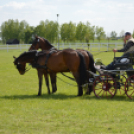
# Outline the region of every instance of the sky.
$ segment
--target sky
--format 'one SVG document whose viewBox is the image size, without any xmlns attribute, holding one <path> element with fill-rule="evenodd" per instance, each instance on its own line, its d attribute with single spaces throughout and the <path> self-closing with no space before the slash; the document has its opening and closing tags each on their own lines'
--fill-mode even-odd
<svg viewBox="0 0 134 134">
<path fill-rule="evenodd" d="M 115 31 L 119 34 L 122 30 L 132 32 L 134 29 L 134 0 L 17 0 L 0 0 L 0 25 L 5 21 L 9 19 L 18 19 L 19 21 L 24 20 L 25 20 L 32 26 L 37 26 L 41 20 L 46 20 L 46 19 L 50 20 L 57 21 L 57 17 L 56 14 L 59 14 L 59 18 L 58 21 L 60 24 L 71 21 L 77 24 L 80 21 L 84 22 L 88 21 L 93 25 L 98 26 L 102 26 L 108 35 L 111 31 Z"/>
</svg>

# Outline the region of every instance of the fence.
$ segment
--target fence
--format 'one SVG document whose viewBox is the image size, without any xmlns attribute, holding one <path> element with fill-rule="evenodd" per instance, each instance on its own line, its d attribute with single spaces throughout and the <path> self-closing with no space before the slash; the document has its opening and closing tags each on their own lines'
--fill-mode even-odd
<svg viewBox="0 0 134 134">
<path fill-rule="evenodd" d="M 58 44 L 54 44 L 52 45 L 56 48 L 59 48 L 61 50 L 66 48 L 79 49 L 84 49 L 94 52 L 105 51 L 109 51 L 113 49 L 114 48 L 119 49 L 123 47 L 123 44 L 121 43 L 91 43 L 90 42 L 89 47 L 87 43 L 61 43 L 60 42 L 59 47 L 58 46 Z M 23 50 L 27 51 L 31 45 L 32 44 L 21 44 L 17 45 L 0 45 L 0 50 L 6 50 L 8 53 L 10 50 L 14 50 L 25 51 Z"/>
</svg>

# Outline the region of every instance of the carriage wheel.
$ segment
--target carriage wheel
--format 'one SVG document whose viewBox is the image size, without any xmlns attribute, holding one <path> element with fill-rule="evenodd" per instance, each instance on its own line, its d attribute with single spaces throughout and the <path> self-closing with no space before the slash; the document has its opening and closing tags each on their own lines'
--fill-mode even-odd
<svg viewBox="0 0 134 134">
<path fill-rule="evenodd" d="M 130 99 L 134 99 L 134 75 L 130 77 L 129 77 L 126 82 L 125 86 L 126 90 L 126 94 Z"/>
<path fill-rule="evenodd" d="M 118 82 L 117 83 L 118 94 L 123 95 L 125 95 L 126 89 L 125 91 L 126 87 L 125 89 L 126 79 L 126 77 L 124 76 L 120 76 L 120 81 Z"/>
<path fill-rule="evenodd" d="M 101 98 L 102 97 L 113 98 L 114 97 L 116 93 L 116 88 L 117 90 L 116 85 L 116 83 L 114 79 L 112 79 L 114 78 L 108 75 L 101 75 L 95 79 L 93 86 L 94 93 L 96 97 Z"/>
</svg>

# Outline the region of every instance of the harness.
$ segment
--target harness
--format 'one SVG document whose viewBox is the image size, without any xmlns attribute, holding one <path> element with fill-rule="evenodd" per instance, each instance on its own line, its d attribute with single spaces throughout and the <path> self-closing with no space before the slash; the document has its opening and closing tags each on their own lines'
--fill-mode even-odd
<svg viewBox="0 0 134 134">
<path fill-rule="evenodd" d="M 40 52 L 36 52 L 34 60 L 32 64 L 31 64 L 33 68 L 45 69 L 46 71 L 46 73 L 49 68 L 47 66 L 48 60 L 53 53 L 58 52 L 55 50 L 51 50 L 46 56 L 45 65 L 40 65 L 37 63 L 39 56 L 42 56 L 46 54 L 45 51 Z"/>
<path fill-rule="evenodd" d="M 49 51 L 56 50 L 56 48 L 55 47 L 51 47 L 49 50 Z"/>
<path fill-rule="evenodd" d="M 32 64 L 31 64 L 33 68 L 45 69 L 46 73 L 48 73 L 48 70 L 52 71 L 54 70 L 52 70 L 49 68 L 48 68 L 47 64 L 50 57 L 53 53 L 57 52 L 57 50 L 53 49 L 55 50 L 50 51 L 46 56 L 45 65 L 40 65 L 37 63 L 38 59 L 39 56 L 43 56 L 45 53 L 44 52 L 46 51 L 41 52 L 43 53 L 36 52 L 34 60 Z M 61 73 L 62 75 L 74 81 L 75 81 L 75 79 L 71 77 L 66 75 L 62 72 Z M 59 78 L 59 77 L 58 76 L 58 78 Z"/>
</svg>

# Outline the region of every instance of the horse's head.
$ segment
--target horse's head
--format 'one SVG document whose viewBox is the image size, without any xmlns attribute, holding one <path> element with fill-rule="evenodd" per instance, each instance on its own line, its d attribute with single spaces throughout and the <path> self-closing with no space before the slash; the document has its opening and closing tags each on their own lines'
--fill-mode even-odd
<svg viewBox="0 0 134 134">
<path fill-rule="evenodd" d="M 30 48 L 29 47 L 29 51 L 34 50 L 42 49 L 43 50 L 49 50 L 53 47 L 49 41 L 43 38 L 36 36 L 35 37 L 35 38 Z"/>
<path fill-rule="evenodd" d="M 37 36 L 35 36 L 35 39 L 34 39 L 32 44 L 30 48 L 29 47 L 29 51 L 34 50 L 42 49 L 42 47 L 44 40 L 41 38 Z"/>
<path fill-rule="evenodd" d="M 14 60 L 14 62 L 13 62 L 15 66 L 18 70 L 21 75 L 23 75 L 26 71 L 26 63 L 22 62 L 19 58 L 20 57 L 16 58 L 15 56 L 13 56 Z"/>
<path fill-rule="evenodd" d="M 20 56 L 16 58 L 17 57 L 13 56 L 14 60 L 14 62 L 13 62 L 15 66 L 18 70 L 21 75 L 22 75 L 30 69 L 27 69 L 26 67 L 26 63 L 30 63 L 30 64 L 34 61 L 37 51 L 32 51 L 28 52 L 25 52 L 20 55 Z"/>
<path fill-rule="evenodd" d="M 25 55 L 27 53 L 26 52 L 22 53 L 17 59 L 15 56 L 13 56 L 14 60 L 14 62 L 13 62 L 15 66 L 18 70 L 21 75 L 22 75 L 27 71 L 26 66 L 26 62 L 22 60 L 23 55 Z"/>
</svg>

